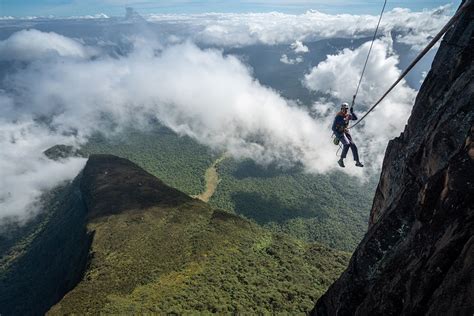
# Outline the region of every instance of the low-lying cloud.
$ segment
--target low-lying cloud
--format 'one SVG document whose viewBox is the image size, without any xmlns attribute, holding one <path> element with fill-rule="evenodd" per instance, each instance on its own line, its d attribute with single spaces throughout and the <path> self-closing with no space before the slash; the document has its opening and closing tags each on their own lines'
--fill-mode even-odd
<svg viewBox="0 0 474 316">
<path fill-rule="evenodd" d="M 140 44 L 127 55 L 119 58 L 104 56 L 89 58 L 85 55 L 56 53 L 54 58 L 49 54 L 37 54 L 36 59 L 9 76 L 3 83 L 4 89 L 0 93 L 2 111 L 0 137 L 2 149 L 2 170 L 9 170 L 2 177 L 0 217 L 17 215 L 23 218 L 31 212 L 42 191 L 52 188 L 52 184 L 74 177 L 84 162 L 79 158 L 59 163 L 47 160 L 41 153 L 50 146 L 59 143 L 73 144 L 81 142 L 94 132 L 114 132 L 126 126 L 147 127 L 154 118 L 181 135 L 187 135 L 218 151 L 225 151 L 237 158 L 251 158 L 262 164 L 275 162 L 285 166 L 300 162 L 313 172 L 324 172 L 334 167 L 329 132 L 325 122 L 313 120 L 307 111 L 284 99 L 276 92 L 262 85 L 251 77 L 251 70 L 235 57 L 225 56 L 218 50 L 203 50 L 189 42 L 162 48 L 136 41 Z M 43 39 L 46 34 L 20 32 L 12 36 L 18 43 L 26 43 L 21 37 L 36 34 Z M 64 39 L 64 43 L 52 42 L 51 49 L 57 51 L 71 43 L 71 39 Z M 48 129 L 36 120 L 39 116 L 48 118 Z M 37 49 L 29 44 L 24 45 L 25 49 L 42 52 L 42 42 Z M 24 55 L 18 54 L 20 60 L 24 60 Z M 21 52 L 21 44 L 16 47 Z M 56 177 L 49 176 L 54 172 Z"/>
<path fill-rule="evenodd" d="M 309 48 L 302 43 L 303 42 L 297 40 L 289 46 L 294 50 L 294 52 L 298 54 L 299 53 L 307 53 L 309 52 Z"/>
<path fill-rule="evenodd" d="M 303 58 L 301 56 L 297 56 L 294 58 L 290 58 L 285 54 L 284 54 L 280 57 L 280 61 L 285 64 L 291 65 L 298 64 L 302 62 L 303 62 Z"/>
<path fill-rule="evenodd" d="M 56 130 L 66 133 L 74 131 L 79 136 L 86 137 L 95 131 L 103 131 L 104 125 L 99 123 L 105 117 L 120 126 L 133 125 L 143 126 L 154 117 L 178 133 L 187 135 L 217 150 L 226 151 L 237 157 L 250 157 L 261 163 L 276 161 L 285 164 L 301 161 L 316 171 L 322 172 L 331 168 L 332 161 L 323 159 L 326 153 L 320 150 L 330 135 L 326 127 L 311 118 L 308 112 L 290 103 L 273 90 L 263 86 L 252 78 L 250 70 L 234 56 L 224 56 L 219 50 L 203 50 L 188 42 L 169 47 L 158 53 L 152 47 L 135 50 L 130 54 L 118 59 L 107 57 L 96 59 L 46 61 L 11 76 L 8 88 L 16 91 L 15 101 L 22 109 L 34 114 L 48 116 Z M 322 134 L 328 137 L 319 138 Z"/>
<path fill-rule="evenodd" d="M 44 150 L 59 143 L 67 143 L 72 144 L 76 141 L 70 137 L 54 133 L 30 120 L 26 120 L 19 122 L 9 122 L 1 118 L 0 123 L 0 167 L 0 219 L 7 218 L 22 223 L 39 211 L 40 207 L 39 199 L 43 193 L 55 187 L 62 182 L 73 179 L 85 165 L 85 159 L 79 158 L 74 158 L 61 161 L 54 161 L 47 158 L 42 154 Z M 6 99 L 2 98 L 0 102 L 0 109 L 5 105 Z"/>
<path fill-rule="evenodd" d="M 58 56 L 65 57 L 87 58 L 92 56 L 98 52 L 94 49 L 83 45 L 79 42 L 73 39 L 52 32 L 48 33 L 39 31 L 34 29 L 29 30 L 23 30 L 15 33 L 7 39 L 0 42 L 0 61 L 4 60 L 9 61 L 15 60 L 26 61 L 31 61 L 36 59 L 49 57 L 53 58 Z"/>
</svg>

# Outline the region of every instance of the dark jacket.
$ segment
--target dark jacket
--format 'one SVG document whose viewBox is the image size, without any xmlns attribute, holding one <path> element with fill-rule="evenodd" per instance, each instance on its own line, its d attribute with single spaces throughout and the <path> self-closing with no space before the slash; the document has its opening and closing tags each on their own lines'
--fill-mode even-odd
<svg viewBox="0 0 474 316">
<path fill-rule="evenodd" d="M 345 132 L 349 124 L 349 120 L 357 120 L 357 116 L 352 112 L 350 114 L 346 114 L 346 115 L 341 111 L 337 113 L 332 126 L 332 130 L 336 136 L 340 135 Z"/>
</svg>

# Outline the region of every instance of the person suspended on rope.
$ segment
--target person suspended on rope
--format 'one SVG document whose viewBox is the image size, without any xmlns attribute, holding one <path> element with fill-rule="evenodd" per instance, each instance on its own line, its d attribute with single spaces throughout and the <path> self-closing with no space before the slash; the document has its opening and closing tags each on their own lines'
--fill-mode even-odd
<svg viewBox="0 0 474 316">
<path fill-rule="evenodd" d="M 352 120 L 357 120 L 357 117 L 354 112 L 351 106 L 349 115 L 348 110 L 349 108 L 348 103 L 342 103 L 340 112 L 337 113 L 332 126 L 332 130 L 339 141 L 343 144 L 343 148 L 342 153 L 338 161 L 339 167 L 345 167 L 343 159 L 346 159 L 347 153 L 350 147 L 357 167 L 363 167 L 363 164 L 360 162 L 357 147 L 353 141 L 348 129 L 349 121 Z"/>
</svg>

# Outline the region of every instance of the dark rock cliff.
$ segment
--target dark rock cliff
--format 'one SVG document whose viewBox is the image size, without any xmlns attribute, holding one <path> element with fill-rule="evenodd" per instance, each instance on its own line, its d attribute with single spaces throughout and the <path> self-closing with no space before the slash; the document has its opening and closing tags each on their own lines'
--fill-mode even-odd
<svg viewBox="0 0 474 316">
<path fill-rule="evenodd" d="M 474 6 L 473 1 L 457 23 L 444 37 L 431 69 L 417 97 L 411 116 L 403 133 L 389 143 L 384 160 L 382 172 L 371 212 L 368 232 L 354 253 L 348 268 L 317 303 L 312 313 L 318 315 L 472 315 L 474 311 L 474 97 L 474 38 Z"/>
</svg>

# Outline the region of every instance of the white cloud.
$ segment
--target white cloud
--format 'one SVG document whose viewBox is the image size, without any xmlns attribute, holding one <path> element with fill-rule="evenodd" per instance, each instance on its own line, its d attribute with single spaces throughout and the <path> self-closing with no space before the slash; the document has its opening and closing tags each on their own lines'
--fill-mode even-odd
<svg viewBox="0 0 474 316">
<path fill-rule="evenodd" d="M 107 19 L 111 18 L 107 15 L 103 13 L 99 13 L 97 14 L 91 15 L 77 16 L 73 16 L 66 18 L 69 19 L 82 19 L 86 20 L 101 19 Z"/>
<path fill-rule="evenodd" d="M 318 141 L 318 134 L 329 136 L 327 129 L 311 119 L 307 112 L 291 105 L 272 90 L 262 86 L 252 78 L 249 69 L 233 56 L 225 57 L 218 50 L 201 50 L 190 42 L 166 48 L 159 56 L 155 56 L 152 49 L 142 48 L 121 59 L 106 58 L 94 60 L 77 60 L 45 63 L 11 77 L 11 86 L 20 89 L 16 102 L 29 111 L 52 116 L 52 122 L 59 131 L 76 130 L 85 137 L 96 129 L 102 130 L 105 124 L 97 124 L 105 116 L 122 126 L 129 124 L 144 124 L 151 117 L 156 117 L 169 127 L 179 133 L 188 135 L 211 147 L 228 152 L 237 157 L 250 157 L 264 164 L 275 160 L 283 164 L 301 161 L 309 165 L 325 157 L 325 152 L 316 149 L 324 147 L 325 137 Z M 320 162 L 315 170 L 324 171 L 332 168 L 332 161 Z M 72 91 L 65 87 L 76 87 Z M 52 113 L 62 113 L 56 116 Z"/>
<path fill-rule="evenodd" d="M 41 32 L 32 28 L 31 30 L 23 30 L 15 33 L 7 39 L 0 42 L 0 60 L 21 60 L 26 61 L 41 58 L 61 56 L 65 57 L 86 58 L 91 56 L 96 52 L 91 48 L 85 46 L 77 41 L 52 32 L 51 33 Z"/>
<path fill-rule="evenodd" d="M 303 58 L 301 56 L 297 56 L 297 57 L 293 59 L 289 58 L 288 57 L 286 54 L 283 54 L 280 59 L 280 60 L 282 63 L 291 65 L 296 64 L 303 62 Z"/>
<path fill-rule="evenodd" d="M 313 120 L 306 111 L 285 100 L 276 92 L 263 86 L 253 79 L 250 70 L 235 57 L 225 56 L 219 50 L 202 50 L 189 42 L 164 48 L 141 41 L 129 55 L 118 58 L 103 56 L 94 59 L 80 58 L 47 58 L 20 68 L 3 83 L 5 90 L 0 92 L 1 111 L 0 120 L 0 135 L 2 150 L 0 157 L 2 174 L 0 206 L 0 217 L 16 215 L 24 217 L 30 212 L 41 193 L 63 180 L 71 179 L 83 165 L 83 161 L 74 159 L 62 164 L 45 159 L 40 152 L 57 143 L 75 144 L 81 142 L 95 131 L 113 132 L 125 126 L 146 127 L 154 117 L 178 133 L 192 137 L 198 141 L 220 151 L 225 151 L 237 158 L 251 158 L 261 163 L 275 162 L 284 165 L 300 162 L 313 172 L 324 172 L 335 168 L 329 128 L 326 121 Z M 48 117 L 54 132 L 34 122 L 33 117 Z M 34 32 L 40 39 L 45 35 Z"/>
<path fill-rule="evenodd" d="M 407 9 L 399 8 L 392 10 L 393 14 L 401 16 L 408 16 L 405 20 L 406 24 L 405 28 L 400 28 L 400 26 L 395 26 L 394 21 L 389 21 L 393 28 L 401 33 L 397 35 L 397 41 L 410 46 L 415 51 L 421 51 L 428 43 L 442 28 L 448 21 L 449 17 L 447 14 L 452 6 L 448 4 L 432 10 L 431 9 L 429 18 L 433 21 L 431 24 L 427 19 L 426 12 L 412 12 Z M 443 23 L 433 23 L 433 22 L 437 20 Z"/>
<path fill-rule="evenodd" d="M 38 204 L 41 194 L 53 188 L 62 182 L 73 179 L 85 164 L 85 159 L 75 158 L 59 162 L 47 159 L 41 152 L 58 143 L 72 143 L 73 139 L 55 134 L 39 126 L 32 121 L 27 121 L 20 123 L 13 123 L 0 120 L 0 163 L 0 219 L 8 218 L 23 222 L 38 212 L 40 208 Z M 5 98 L 0 99 L 0 108 L 4 106 Z"/>
<path fill-rule="evenodd" d="M 428 41 L 432 39 L 437 32 L 430 32 L 422 31 L 418 32 L 410 32 L 406 34 L 396 36 L 396 41 L 407 45 L 410 46 L 413 51 L 421 51 L 428 43 Z M 435 44 L 435 48 L 439 47 L 439 42 Z"/>
<path fill-rule="evenodd" d="M 280 58 L 280 62 L 290 65 L 298 64 L 302 62 L 303 62 L 303 58 L 301 55 L 297 55 L 293 58 L 289 58 L 287 54 L 282 54 Z M 290 47 L 293 51 L 296 54 L 306 53 L 310 51 L 309 50 L 308 47 L 303 44 L 302 42 L 297 40 L 298 41 L 296 41 L 290 45 Z"/>
<path fill-rule="evenodd" d="M 274 12 L 268 13 L 248 13 L 244 14 L 230 13 L 214 13 L 187 15 L 171 14 L 156 14 L 144 15 L 147 20 L 154 23 L 162 23 L 174 25 L 180 24 L 185 37 L 189 37 L 197 42 L 225 46 L 241 46 L 261 43 L 269 45 L 307 41 L 312 41 L 324 38 L 343 37 L 341 38 L 367 37 L 373 35 L 379 16 L 375 15 L 327 14 L 317 11 L 310 11 L 297 15 Z M 449 19 L 452 13 L 450 6 L 444 6 L 436 9 L 419 12 L 397 8 L 385 13 L 379 30 L 381 34 L 395 32 L 399 35 L 398 40 L 409 45 L 424 46 L 444 25 Z"/>
<path fill-rule="evenodd" d="M 409 88 L 404 79 L 364 121 L 364 123 L 355 128 L 353 132 L 356 136 L 356 140 L 360 140 L 359 145 L 364 153 L 379 166 L 382 160 L 387 141 L 396 136 L 402 131 L 410 113 L 416 93 L 413 89 Z M 345 49 L 337 55 L 332 55 L 311 70 L 305 77 L 304 82 L 309 89 L 326 93 L 343 102 L 351 102 L 354 93 L 370 46 L 370 41 L 355 50 Z M 398 62 L 398 56 L 394 55 L 392 48 L 392 41 L 388 38 L 375 41 L 365 74 L 356 100 L 356 110 L 360 113 L 376 102 L 398 77 L 401 73 L 397 66 Z"/>
<path fill-rule="evenodd" d="M 295 53 L 305 53 L 309 52 L 309 48 L 302 43 L 302 42 L 297 40 L 293 43 L 292 43 L 290 47 L 294 50 Z"/>
</svg>

